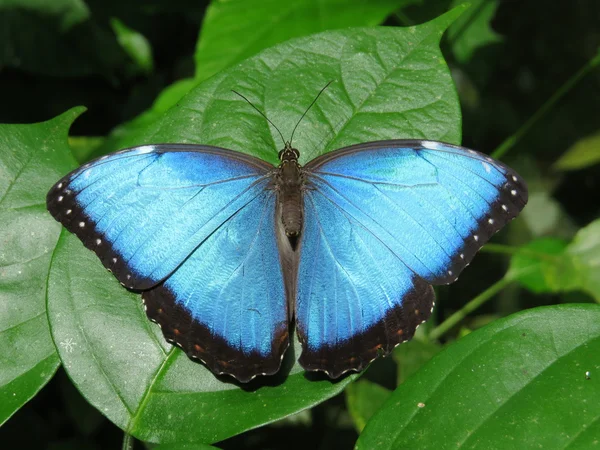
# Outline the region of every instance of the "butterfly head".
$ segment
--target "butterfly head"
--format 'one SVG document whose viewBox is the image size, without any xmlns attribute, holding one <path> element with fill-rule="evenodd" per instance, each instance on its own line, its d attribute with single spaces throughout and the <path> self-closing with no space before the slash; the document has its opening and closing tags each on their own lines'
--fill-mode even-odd
<svg viewBox="0 0 600 450">
<path fill-rule="evenodd" d="M 295 148 L 292 147 L 289 141 L 285 143 L 285 147 L 279 151 L 278 157 L 281 162 L 290 161 L 297 161 L 300 155 L 299 151 Z"/>
</svg>

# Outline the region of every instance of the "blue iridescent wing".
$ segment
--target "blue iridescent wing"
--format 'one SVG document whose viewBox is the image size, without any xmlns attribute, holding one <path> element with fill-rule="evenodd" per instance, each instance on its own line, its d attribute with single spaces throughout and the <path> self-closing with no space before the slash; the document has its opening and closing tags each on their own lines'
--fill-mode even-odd
<svg viewBox="0 0 600 450">
<path fill-rule="evenodd" d="M 96 252 L 104 265 L 128 288 L 141 290 L 150 288 L 163 280 L 179 266 L 183 260 L 221 224 L 234 213 L 262 192 L 267 174 L 273 167 L 262 161 L 236 152 L 210 147 L 190 145 L 151 145 L 121 151 L 98 159 L 82 166 L 57 182 L 46 196 L 49 212 L 70 231 L 76 234 L 88 248 Z"/>
<path fill-rule="evenodd" d="M 216 373 L 229 373 L 243 381 L 258 373 L 275 373 L 288 343 L 287 308 L 274 228 L 275 194 L 271 187 L 272 166 L 264 161 L 239 153 L 218 148 L 192 145 L 151 145 L 126 150 L 98 159 L 81 167 L 60 180 L 48 193 L 47 206 L 52 215 L 96 253 L 107 268 L 128 288 L 144 291 L 148 316 L 159 323 L 166 338 L 180 345 L 191 357 L 203 360 Z"/>
<path fill-rule="evenodd" d="M 521 177 L 505 165 L 473 150 L 432 141 L 399 141 L 367 143 L 335 151 L 311 161 L 306 167 L 305 218 L 299 267 L 296 318 L 298 334 L 304 349 L 299 361 L 308 370 L 323 370 L 335 378 L 348 370 L 361 370 L 379 354 L 387 354 L 399 343 L 411 338 L 419 324 L 428 318 L 433 308 L 434 296 L 431 285 L 452 283 L 469 263 L 479 248 L 496 232 L 519 213 L 527 201 L 527 188 Z"/>
<path fill-rule="evenodd" d="M 167 340 L 183 348 L 190 357 L 201 360 L 216 374 L 230 374 L 244 383 L 259 375 L 273 374 L 278 371 L 285 351 L 289 345 L 288 312 L 282 272 L 275 235 L 275 192 L 265 190 L 208 237 L 170 277 L 157 287 L 142 293 L 147 315 L 160 325 Z"/>
</svg>

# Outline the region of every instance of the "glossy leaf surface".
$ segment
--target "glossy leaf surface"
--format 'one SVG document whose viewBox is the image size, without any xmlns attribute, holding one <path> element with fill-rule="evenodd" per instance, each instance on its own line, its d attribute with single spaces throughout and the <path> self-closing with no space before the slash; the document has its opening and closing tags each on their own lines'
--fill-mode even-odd
<svg viewBox="0 0 600 450">
<path fill-rule="evenodd" d="M 469 334 L 441 352 L 412 377 L 400 386 L 367 425 L 357 443 L 356 449 L 438 448 L 443 449 L 482 449 L 497 448 L 501 445 L 510 448 L 546 448 L 551 449 L 592 448 L 600 430 L 600 403 L 593 400 L 600 395 L 600 366 L 597 356 L 600 352 L 600 305 L 561 305 L 528 310 L 497 321 Z"/>
</svg>

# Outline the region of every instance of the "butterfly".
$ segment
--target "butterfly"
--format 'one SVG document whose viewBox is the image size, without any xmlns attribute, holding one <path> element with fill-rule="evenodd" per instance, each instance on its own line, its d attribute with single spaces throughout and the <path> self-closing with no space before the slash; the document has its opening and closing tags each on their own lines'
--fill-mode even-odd
<svg viewBox="0 0 600 450">
<path fill-rule="evenodd" d="M 124 287 L 141 293 L 148 318 L 159 324 L 166 340 L 180 347 L 190 358 L 201 361 L 215 374 L 229 374 L 241 382 L 277 372 L 290 341 L 290 329 L 293 323 L 303 349 L 298 361 L 307 371 L 322 371 L 334 379 L 349 371 L 361 371 L 379 355 L 388 355 L 395 346 L 410 339 L 419 325 L 428 319 L 434 307 L 433 285 L 453 283 L 485 242 L 524 208 L 528 198 L 526 183 L 515 171 L 488 156 L 463 147 L 430 140 L 391 140 L 362 143 L 326 153 L 301 166 L 298 161 L 301 152 L 291 145 L 292 137 L 279 153 L 279 166 L 240 152 L 211 146 L 186 144 L 142 145 L 103 156 L 78 168 L 57 182 L 47 194 L 48 212 L 93 251 Z"/>
</svg>

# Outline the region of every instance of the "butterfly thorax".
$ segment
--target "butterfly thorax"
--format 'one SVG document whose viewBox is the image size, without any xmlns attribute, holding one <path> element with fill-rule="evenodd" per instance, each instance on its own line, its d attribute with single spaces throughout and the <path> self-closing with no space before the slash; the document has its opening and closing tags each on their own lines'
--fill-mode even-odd
<svg viewBox="0 0 600 450">
<path fill-rule="evenodd" d="M 278 199 L 281 215 L 280 219 L 282 223 L 285 233 L 288 238 L 297 238 L 301 233 L 303 221 L 303 205 L 302 190 L 304 182 L 301 166 L 298 162 L 299 153 L 297 149 L 292 148 L 287 142 L 285 148 L 279 152 L 279 158 L 281 162 L 278 168 L 277 181 L 277 185 Z"/>
</svg>

